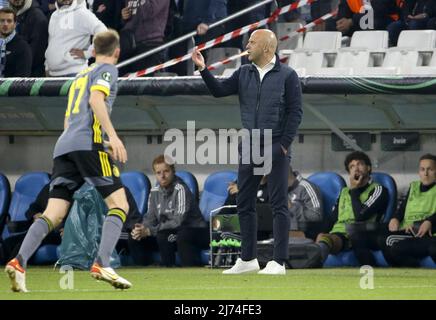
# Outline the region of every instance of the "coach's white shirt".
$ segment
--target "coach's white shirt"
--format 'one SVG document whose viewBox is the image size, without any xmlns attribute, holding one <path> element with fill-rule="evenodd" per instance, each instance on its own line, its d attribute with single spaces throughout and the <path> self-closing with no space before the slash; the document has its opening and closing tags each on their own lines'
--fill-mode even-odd
<svg viewBox="0 0 436 320">
<path fill-rule="evenodd" d="M 275 65 L 276 61 L 276 56 L 274 55 L 270 62 L 266 64 L 263 68 L 261 68 L 257 65 L 254 62 L 253 64 L 259 72 L 260 80 L 261 83 L 266 73 L 273 69 Z"/>
</svg>

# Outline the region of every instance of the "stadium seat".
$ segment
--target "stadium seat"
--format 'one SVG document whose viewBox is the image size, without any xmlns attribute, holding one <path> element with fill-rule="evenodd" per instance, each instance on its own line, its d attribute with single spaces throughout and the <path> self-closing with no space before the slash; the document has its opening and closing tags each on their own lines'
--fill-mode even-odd
<svg viewBox="0 0 436 320">
<path fill-rule="evenodd" d="M 389 198 L 388 206 L 383 218 L 382 222 L 387 223 L 389 222 L 395 211 L 397 206 L 397 186 L 395 180 L 389 174 L 380 172 L 373 172 L 371 175 L 373 181 L 378 183 L 383 186 L 388 190 Z"/>
<path fill-rule="evenodd" d="M 301 32 L 290 38 L 282 41 L 280 39 L 291 34 L 302 27 L 302 23 L 288 22 L 278 22 L 277 25 L 277 37 L 279 41 L 278 46 L 278 51 L 286 49 L 290 49 L 292 50 L 303 47 L 303 33 Z"/>
<path fill-rule="evenodd" d="M 317 73 L 320 68 L 332 67 L 337 53 L 337 49 L 341 47 L 341 39 L 342 35 L 341 32 L 330 32 L 326 31 L 320 32 L 315 31 L 313 32 L 308 32 L 305 37 L 303 44 L 303 48 L 294 50 L 290 56 L 288 65 L 294 69 L 300 77 Z"/>
<path fill-rule="evenodd" d="M 430 256 L 427 257 L 421 260 L 420 265 L 421 267 L 428 268 L 436 268 L 436 264 Z"/>
<path fill-rule="evenodd" d="M 143 173 L 139 171 L 131 171 L 127 172 L 123 172 L 120 177 L 123 184 L 125 186 L 129 189 L 133 196 L 135 200 L 139 210 L 140 214 L 144 215 L 147 211 L 148 199 L 151 187 L 150 181 L 147 176 Z"/>
<path fill-rule="evenodd" d="M 14 192 L 13 191 L 8 213 L 11 222 L 27 221 L 25 214 L 29 207 L 36 199 L 39 193 L 45 185 L 49 183 L 50 179 L 48 173 L 44 172 L 31 172 L 23 175 L 16 181 Z M 56 250 L 57 245 L 42 245 L 35 253 L 30 262 L 34 264 L 45 264 L 54 263 L 58 258 Z M 26 232 L 27 231 L 19 232 L 12 232 L 6 227 L 5 227 L 2 234 L 2 239 L 6 239 L 12 236 L 18 235 Z"/>
<path fill-rule="evenodd" d="M 227 47 L 222 47 L 220 48 L 210 48 L 207 54 L 207 59 L 206 63 L 208 66 L 212 64 L 238 54 L 242 52 L 239 48 Z M 216 68 L 215 70 L 211 70 L 211 73 L 215 75 L 221 75 L 225 68 L 233 68 L 238 69 L 241 64 L 241 60 L 242 59 L 238 58 L 226 64 Z"/>
<path fill-rule="evenodd" d="M 8 180 L 6 176 L 0 173 L 0 233 L 2 232 L 4 223 L 6 219 L 7 211 L 9 207 L 11 194 L 9 181 Z"/>
<path fill-rule="evenodd" d="M 389 48 L 387 52 L 381 67 L 369 67 L 364 71 L 365 75 L 411 75 L 417 72 L 416 70 L 421 69 L 429 65 L 431 57 L 435 47 L 436 35 L 436 30 L 405 30 L 400 33 L 399 39 L 396 47 Z"/>
<path fill-rule="evenodd" d="M 176 175 L 183 180 L 190 190 L 194 196 L 197 201 L 198 201 L 199 197 L 198 183 L 194 175 L 191 173 L 187 171 L 176 171 Z"/>
<path fill-rule="evenodd" d="M 389 200 L 387 209 L 383 217 L 382 223 L 383 222 L 388 224 L 396 209 L 397 203 L 397 188 L 395 180 L 388 174 L 380 172 L 373 172 L 371 176 L 374 182 L 376 182 L 387 188 L 389 195 Z M 384 267 L 389 266 L 385 259 L 382 250 L 372 251 L 374 256 L 377 266 Z"/>
<path fill-rule="evenodd" d="M 323 204 L 323 209 L 324 215 L 330 215 L 335 204 L 339 196 L 341 191 L 346 185 L 345 180 L 338 174 L 334 172 L 319 172 L 313 174 L 306 179 L 318 186 L 322 194 Z"/>
<path fill-rule="evenodd" d="M 335 204 L 339 196 L 341 191 L 346 185 L 345 180 L 338 174 L 334 172 L 317 172 L 308 177 L 308 180 L 318 186 L 321 192 L 323 200 L 323 209 L 324 215 L 330 215 Z M 349 251 L 345 252 L 342 252 L 336 255 L 329 255 L 327 259 L 324 263 L 324 267 L 338 267 L 348 265 L 356 261 L 353 253 Z"/>
<path fill-rule="evenodd" d="M 13 192 L 8 212 L 11 222 L 27 221 L 25 213 L 28 209 L 31 203 L 35 201 L 39 193 L 42 189 L 50 180 L 48 173 L 42 172 L 30 172 L 32 173 L 27 173 L 21 176 L 16 182 L 14 192 Z M 17 235 L 25 232 L 19 232 L 11 233 L 6 226 L 2 234 L 2 240 L 11 237 L 9 236 Z"/>
<path fill-rule="evenodd" d="M 48 244 L 41 246 L 35 253 L 31 260 L 32 264 L 41 265 L 47 264 L 51 264 L 55 262 L 59 259 L 58 245 L 51 244 Z"/>
<path fill-rule="evenodd" d="M 227 188 L 229 183 L 237 180 L 237 173 L 233 171 L 221 171 L 213 173 L 207 177 L 200 200 L 200 209 L 205 220 L 208 221 L 210 220 L 211 211 L 220 207 L 224 204 L 227 198 L 228 194 Z"/>
<path fill-rule="evenodd" d="M 379 66 L 382 64 L 385 51 L 388 47 L 388 31 L 357 31 L 353 33 L 350 45 L 349 47 L 345 47 L 339 48 L 335 63 L 333 68 L 322 68 L 317 71 L 317 75 L 347 76 L 354 75 L 360 75 L 365 73 L 366 68 L 370 67 Z"/>
</svg>

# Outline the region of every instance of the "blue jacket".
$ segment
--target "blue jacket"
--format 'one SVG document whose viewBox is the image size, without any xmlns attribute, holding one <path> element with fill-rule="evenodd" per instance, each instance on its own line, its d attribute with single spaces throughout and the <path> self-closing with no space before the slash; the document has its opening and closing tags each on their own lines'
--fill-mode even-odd
<svg viewBox="0 0 436 320">
<path fill-rule="evenodd" d="M 249 130 L 256 129 L 272 129 L 273 141 L 279 141 L 282 146 L 287 149 L 290 145 L 297 132 L 297 130 L 302 118 L 302 103 L 300 82 L 298 76 L 294 70 L 280 62 L 278 56 L 276 56 L 276 63 L 272 70 L 265 75 L 261 84 L 258 71 L 253 64 L 242 65 L 229 79 L 217 80 L 206 68 L 200 73 L 213 96 L 217 97 L 221 97 L 239 93 L 241 119 L 243 127 Z"/>
<path fill-rule="evenodd" d="M 227 0 L 184 0 L 183 16 L 182 18 L 183 24 L 183 28 L 185 32 L 189 32 L 195 30 L 200 23 L 204 23 L 209 25 L 226 17 L 227 15 Z"/>
</svg>

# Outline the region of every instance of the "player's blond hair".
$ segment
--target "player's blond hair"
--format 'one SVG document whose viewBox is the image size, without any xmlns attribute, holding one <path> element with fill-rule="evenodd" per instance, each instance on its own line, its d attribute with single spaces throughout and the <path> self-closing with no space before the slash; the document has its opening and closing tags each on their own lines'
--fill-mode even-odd
<svg viewBox="0 0 436 320">
<path fill-rule="evenodd" d="M 116 49 L 120 47 L 120 41 L 118 33 L 114 30 L 113 29 L 109 29 L 106 31 L 100 32 L 95 35 L 93 43 L 94 43 L 94 48 L 96 55 L 112 56 L 112 55 Z"/>
</svg>

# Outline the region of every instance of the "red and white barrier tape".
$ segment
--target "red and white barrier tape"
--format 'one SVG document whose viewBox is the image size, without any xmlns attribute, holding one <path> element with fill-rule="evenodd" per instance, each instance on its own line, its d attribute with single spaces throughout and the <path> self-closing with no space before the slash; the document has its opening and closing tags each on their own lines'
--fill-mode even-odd
<svg viewBox="0 0 436 320">
<path fill-rule="evenodd" d="M 297 35 L 302 32 L 309 30 L 318 25 L 319 25 L 333 17 L 337 15 L 337 10 L 330 13 L 326 14 L 319 18 L 290 33 L 290 34 L 284 36 L 279 39 L 279 41 L 284 41 L 289 39 Z M 230 62 L 248 54 L 247 50 L 240 53 L 226 58 L 212 64 L 207 67 L 209 71 L 215 70 L 223 65 L 230 63 Z M 199 71 L 195 71 L 193 75 L 199 75 Z M 283 57 L 280 57 L 280 59 L 282 62 Z"/>
<path fill-rule="evenodd" d="M 254 23 L 235 30 L 204 43 L 197 46 L 200 51 L 210 48 L 227 41 L 233 39 L 267 24 L 273 22 L 281 15 L 285 13 L 290 12 L 294 10 L 304 6 L 308 4 L 310 5 L 317 0 L 300 0 L 284 7 L 278 8 L 274 11 L 270 17 L 266 18 Z M 157 71 L 162 69 L 176 64 L 186 60 L 190 59 L 192 55 L 192 50 L 183 56 L 175 58 L 164 63 L 144 69 L 128 75 L 129 79 L 130 78 L 140 77 Z"/>
</svg>

